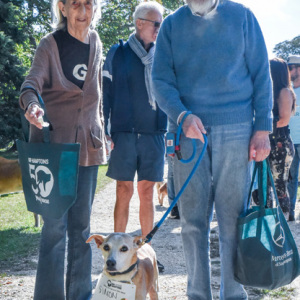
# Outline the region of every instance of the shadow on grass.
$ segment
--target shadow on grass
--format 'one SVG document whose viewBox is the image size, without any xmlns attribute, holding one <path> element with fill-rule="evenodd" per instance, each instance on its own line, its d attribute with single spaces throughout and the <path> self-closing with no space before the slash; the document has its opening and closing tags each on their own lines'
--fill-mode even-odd
<svg viewBox="0 0 300 300">
<path fill-rule="evenodd" d="M 4 230 L 0 231 L 0 273 L 1 273 L 8 269 L 13 270 L 26 269 L 30 268 L 30 264 L 33 264 L 32 257 L 38 254 L 39 243 L 41 232 L 40 234 L 40 230 L 32 227 L 24 227 L 17 229 L 12 229 Z"/>
</svg>

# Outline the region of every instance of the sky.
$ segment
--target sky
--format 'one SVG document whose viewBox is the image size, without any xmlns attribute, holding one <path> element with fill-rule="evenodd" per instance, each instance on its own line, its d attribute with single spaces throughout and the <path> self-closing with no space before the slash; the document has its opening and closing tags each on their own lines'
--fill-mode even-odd
<svg viewBox="0 0 300 300">
<path fill-rule="evenodd" d="M 263 33 L 268 50 L 269 58 L 275 57 L 275 54 L 273 53 L 273 49 L 276 44 L 284 41 L 293 39 L 295 37 L 300 35 L 300 0 L 233 0 L 233 1 L 241 3 L 250 8 L 255 15 L 259 23 Z"/>
</svg>

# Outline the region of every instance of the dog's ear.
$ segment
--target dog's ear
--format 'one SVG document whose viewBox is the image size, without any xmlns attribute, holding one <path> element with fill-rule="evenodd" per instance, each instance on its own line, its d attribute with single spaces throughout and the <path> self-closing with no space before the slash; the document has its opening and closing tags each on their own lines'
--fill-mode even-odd
<svg viewBox="0 0 300 300">
<path fill-rule="evenodd" d="M 94 239 L 96 243 L 98 248 L 100 247 L 103 242 L 105 238 L 104 236 L 98 235 L 93 235 L 91 236 L 90 236 L 86 242 L 87 243 L 91 242 Z"/>
<path fill-rule="evenodd" d="M 141 236 L 136 236 L 135 238 L 134 236 L 134 242 L 133 240 L 135 247 L 136 245 L 139 249 L 143 244 L 143 238 L 145 237 Z"/>
</svg>

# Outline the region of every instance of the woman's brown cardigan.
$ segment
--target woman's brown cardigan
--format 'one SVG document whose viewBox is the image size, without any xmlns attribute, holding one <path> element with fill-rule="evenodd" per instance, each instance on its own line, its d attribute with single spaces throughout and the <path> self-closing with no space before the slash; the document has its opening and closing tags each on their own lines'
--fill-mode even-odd
<svg viewBox="0 0 300 300">
<path fill-rule="evenodd" d="M 88 69 L 84 85 L 82 89 L 66 79 L 63 72 L 56 42 L 52 34 L 46 35 L 41 41 L 36 51 L 34 59 L 29 74 L 26 78 L 21 88 L 28 86 L 35 88 L 41 95 L 45 103 L 47 115 L 52 127 L 50 135 L 51 139 L 51 143 L 81 143 L 80 158 L 80 166 L 89 166 L 102 164 L 106 162 L 102 106 L 101 75 L 102 47 L 99 37 L 96 31 L 90 31 L 90 49 Z M 39 101 L 34 92 L 29 89 L 20 94 L 20 105 L 22 109 L 26 109 L 30 103 Z M 30 142 L 38 142 L 42 141 L 42 131 L 33 125 L 30 125 Z"/>
</svg>

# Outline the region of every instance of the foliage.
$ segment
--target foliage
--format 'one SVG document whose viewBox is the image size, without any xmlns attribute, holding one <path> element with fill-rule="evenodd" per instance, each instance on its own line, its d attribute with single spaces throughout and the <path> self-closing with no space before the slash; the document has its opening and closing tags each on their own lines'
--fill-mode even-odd
<svg viewBox="0 0 300 300">
<path fill-rule="evenodd" d="M 20 121 L 18 115 L 18 105 L 17 103 L 18 91 L 22 82 L 25 69 L 21 64 L 21 62 L 17 55 L 16 45 L 14 44 L 25 42 L 26 38 L 23 34 L 23 30 L 25 29 L 24 16 L 23 12 L 17 13 L 17 8 L 11 3 L 5 3 L 1 0 L 0 5 L 0 76 L 1 80 L 0 85 L 0 109 L 1 113 L 0 118 L 0 148 L 5 147 L 10 141 L 18 136 L 18 131 L 20 127 Z"/>
<path fill-rule="evenodd" d="M 134 30 L 132 17 L 135 7 L 139 2 L 138 0 L 125 1 L 113 0 L 108 0 L 103 3 L 102 8 L 102 18 L 100 24 L 97 28 L 103 45 L 104 54 L 106 54 L 110 47 L 118 42 L 119 39 L 127 39 L 128 37 Z"/>
<path fill-rule="evenodd" d="M 21 124 L 19 114 L 19 107 L 18 102 L 19 90 L 30 65 L 36 45 L 36 41 L 43 32 L 49 29 L 49 23 L 45 23 L 46 19 L 49 18 L 49 9 L 50 1 L 40 1 L 34 0 L 30 1 L 18 0 L 2 0 L 0 3 L 0 76 L 1 80 L 0 85 L 0 148 L 5 148 L 11 141 L 20 137 L 21 133 Z"/>
<path fill-rule="evenodd" d="M 104 1 L 102 5 L 102 18 L 97 30 L 100 36 L 101 40 L 103 44 L 103 51 L 105 56 L 112 45 L 118 43 L 119 39 L 127 40 L 130 34 L 134 32 L 133 15 L 135 8 L 141 1 L 139 0 L 111 0 L 107 1 Z M 167 15 L 185 3 L 183 0 L 162 0 L 164 1 L 156 0 L 165 7 L 166 16 Z"/>
<path fill-rule="evenodd" d="M 167 14 L 171 13 L 171 12 L 176 10 L 177 9 L 181 6 L 185 4 L 185 1 L 183 0 L 162 0 L 162 3 L 163 5 L 166 9 Z"/>
<path fill-rule="evenodd" d="M 287 60 L 288 56 L 291 55 L 300 55 L 300 35 L 291 40 L 287 40 L 280 43 L 276 44 L 273 51 L 276 55 L 277 56 Z"/>
<path fill-rule="evenodd" d="M 51 0 L 0 0 L 0 99 L 0 149 L 5 148 L 11 141 L 15 140 L 21 136 L 21 126 L 18 100 L 20 87 L 30 67 L 36 47 L 42 36 L 52 31 L 51 24 Z M 133 20 L 132 16 L 136 6 L 142 1 L 140 0 L 102 0 L 102 19 L 97 29 L 100 35 L 103 45 L 105 55 L 112 45 L 118 43 L 119 39 L 127 40 L 129 36 L 134 30 Z M 166 8 L 166 15 L 185 3 L 183 0 L 156 0 Z"/>
</svg>

